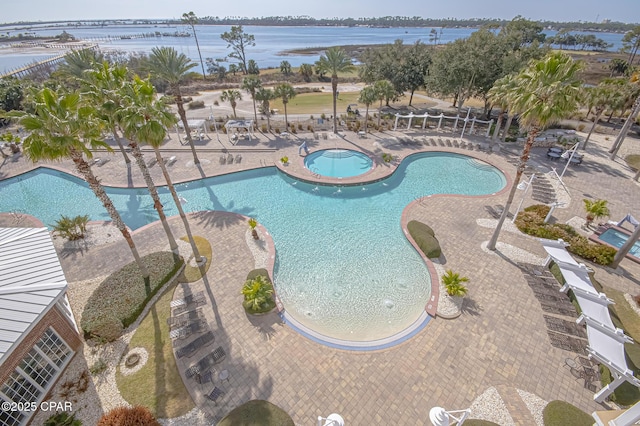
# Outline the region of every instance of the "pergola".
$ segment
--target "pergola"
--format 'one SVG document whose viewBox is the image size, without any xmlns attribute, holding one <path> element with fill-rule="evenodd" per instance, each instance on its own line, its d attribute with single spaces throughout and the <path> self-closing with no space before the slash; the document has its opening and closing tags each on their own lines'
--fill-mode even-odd
<svg viewBox="0 0 640 426">
<path fill-rule="evenodd" d="M 205 136 L 209 137 L 208 136 L 206 121 L 207 120 L 201 119 L 186 120 L 191 133 L 195 131 L 196 138 L 202 140 Z M 177 125 L 178 133 L 178 138 L 181 143 L 182 141 L 180 138 L 180 130 L 184 130 L 184 126 L 182 121 L 178 121 Z"/>
<path fill-rule="evenodd" d="M 566 283 L 559 291 L 566 292 L 571 289 L 581 309 L 582 313 L 576 322 L 580 324 L 585 324 L 589 343 L 587 350 L 589 358 L 595 359 L 604 365 L 610 370 L 614 380 L 594 395 L 594 400 L 601 403 L 620 385 L 625 381 L 640 388 L 640 380 L 633 376 L 633 371 L 628 368 L 625 357 L 624 343 L 634 343 L 631 338 L 625 335 L 624 331 L 614 326 L 610 316 L 608 305 L 615 303 L 603 293 L 598 292 L 594 287 L 589 276 L 589 269 L 583 264 L 578 264 L 569 254 L 565 248 L 568 244 L 564 243 L 561 239 L 556 241 L 543 239 L 539 239 L 549 256 L 548 260 L 552 259 L 558 265 Z"/>
<path fill-rule="evenodd" d="M 474 117 L 469 119 L 470 110 L 467 110 L 467 117 L 453 116 L 446 116 L 442 113 L 438 115 L 429 115 L 428 113 L 417 115 L 412 112 L 407 115 L 403 115 L 398 113 L 395 114 L 394 132 L 397 130 L 399 119 L 408 119 L 407 127 L 406 130 L 410 130 L 413 119 L 423 119 L 421 128 L 425 129 L 427 120 L 428 118 L 438 119 L 438 123 L 437 130 L 440 130 L 444 119 L 454 120 L 453 131 L 455 132 L 457 129 L 459 121 L 464 122 L 460 138 L 464 136 L 468 123 L 471 122 L 471 127 L 468 133 L 473 133 L 474 128 L 476 123 L 488 124 L 487 132 L 486 132 L 485 137 L 489 137 L 490 130 L 494 120 L 487 121 L 479 120 Z"/>
<path fill-rule="evenodd" d="M 254 120 L 228 120 L 225 125 L 227 135 L 229 141 L 234 145 L 237 141 L 237 129 L 246 129 L 250 141 L 252 137 L 251 129 L 254 123 Z M 234 135 L 235 137 L 233 141 L 229 135 L 231 130 L 231 129 L 235 129 Z"/>
</svg>

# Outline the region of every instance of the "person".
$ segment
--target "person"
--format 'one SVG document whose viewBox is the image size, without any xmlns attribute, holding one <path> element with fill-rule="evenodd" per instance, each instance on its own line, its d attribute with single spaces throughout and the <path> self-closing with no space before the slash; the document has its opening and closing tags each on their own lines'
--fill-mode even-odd
<svg viewBox="0 0 640 426">
<path fill-rule="evenodd" d="M 309 150 L 307 146 L 307 142 L 306 141 L 302 141 L 304 142 L 299 146 L 299 155 L 301 155 L 302 150 L 304 150 L 306 155 L 310 154 L 309 153 Z"/>
</svg>

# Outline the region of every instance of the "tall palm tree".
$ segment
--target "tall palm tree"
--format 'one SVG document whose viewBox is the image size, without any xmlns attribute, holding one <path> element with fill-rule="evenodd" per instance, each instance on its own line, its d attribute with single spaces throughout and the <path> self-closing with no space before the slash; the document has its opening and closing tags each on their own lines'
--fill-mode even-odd
<svg viewBox="0 0 640 426">
<path fill-rule="evenodd" d="M 364 126 L 364 132 L 367 133 L 368 116 L 369 108 L 374 102 L 378 100 L 378 96 L 376 92 L 375 87 L 371 86 L 365 86 L 361 91 L 358 99 L 358 103 L 365 104 L 366 108 Z"/>
<path fill-rule="evenodd" d="M 132 82 L 129 80 L 122 85 L 119 94 L 122 106 L 119 116 L 119 123 L 127 139 L 128 139 L 132 154 L 142 174 L 152 199 L 161 223 L 169 241 L 171 251 L 177 250 L 178 246 L 167 220 L 158 192 L 138 143 L 139 137 L 138 132 L 139 128 L 137 125 L 140 121 L 139 115 L 146 112 L 142 111 L 140 105 L 138 105 L 137 82 Z"/>
<path fill-rule="evenodd" d="M 252 99 L 253 103 L 255 126 L 257 126 L 258 122 L 257 118 L 256 101 L 255 95 L 257 90 L 263 86 L 259 77 L 255 75 L 250 75 L 245 77 L 244 77 L 241 84 L 241 88 L 250 94 Z"/>
<path fill-rule="evenodd" d="M 131 161 L 126 152 L 120 136 L 118 132 L 119 118 L 121 111 L 121 95 L 120 91 L 125 83 L 128 79 L 128 71 L 126 67 L 117 65 L 112 67 L 106 61 L 90 69 L 85 71 L 80 79 L 83 84 L 83 97 L 88 98 L 96 108 L 96 111 L 100 118 L 105 121 L 117 144 L 125 160 L 127 166 L 130 166 Z"/>
<path fill-rule="evenodd" d="M 200 163 L 193 143 L 181 93 L 180 86 L 189 70 L 198 65 L 193 62 L 185 55 L 177 52 L 174 48 L 168 47 L 154 47 L 149 58 L 149 66 L 150 70 L 155 76 L 164 81 L 170 86 L 172 94 L 175 98 L 178 111 L 186 133 L 186 138 L 190 145 L 194 159 L 195 165 Z"/>
<path fill-rule="evenodd" d="M 587 145 L 594 130 L 606 108 L 610 102 L 612 91 L 606 80 L 604 80 L 598 84 L 598 86 L 587 89 L 587 100 L 595 109 L 595 117 L 590 130 L 581 148 L 586 149 Z"/>
<path fill-rule="evenodd" d="M 322 74 L 327 73 L 331 73 L 331 79 L 333 99 L 333 130 L 337 135 L 337 109 L 336 105 L 337 99 L 338 73 L 352 71 L 354 67 L 351 60 L 343 49 L 336 47 L 331 47 L 326 51 L 326 55 L 321 55 L 319 60 L 316 63 L 316 70 Z"/>
<path fill-rule="evenodd" d="M 296 96 L 296 92 L 292 85 L 288 83 L 282 83 L 277 85 L 274 90 L 274 94 L 275 98 L 281 98 L 284 107 L 285 115 L 285 128 L 288 128 L 289 125 L 288 120 L 287 109 L 287 105 L 290 99 L 294 98 Z"/>
<path fill-rule="evenodd" d="M 270 101 L 275 98 L 273 90 L 268 88 L 261 87 L 256 90 L 255 99 L 261 103 L 260 109 L 262 113 L 266 115 L 267 119 L 267 132 L 271 132 L 270 121 Z"/>
<path fill-rule="evenodd" d="M 189 242 L 193 251 L 196 262 L 200 264 L 206 261 L 200 254 L 192 234 L 188 220 L 181 205 L 180 199 L 176 191 L 161 155 L 160 149 L 166 137 L 168 127 L 175 125 L 177 120 L 166 104 L 161 100 L 156 99 L 156 93 L 153 84 L 136 76 L 127 95 L 131 100 L 126 116 L 126 132 L 131 134 L 133 138 L 149 145 L 153 148 L 157 162 L 161 169 L 166 182 L 186 231 Z"/>
<path fill-rule="evenodd" d="M 103 148 L 111 151 L 110 147 L 100 139 L 101 131 L 101 124 L 95 117 L 95 111 L 91 106 L 81 104 L 79 92 L 60 93 L 48 88 L 31 93 L 32 112 L 13 111 L 11 115 L 19 118 L 19 122 L 30 134 L 23 142 L 23 151 L 33 162 L 42 160 L 57 161 L 67 157 L 72 160 L 76 169 L 102 203 L 112 220 L 113 224 L 123 235 L 144 278 L 148 278 L 149 274 L 139 255 L 135 244 L 124 222 L 85 158 L 92 158 L 92 149 Z"/>
<path fill-rule="evenodd" d="M 512 94 L 508 98 L 509 110 L 519 115 L 520 126 L 528 130 L 527 138 L 505 206 L 494 233 L 487 246 L 491 250 L 495 250 L 498 237 L 502 226 L 508 214 L 516 192 L 518 184 L 525 169 L 534 140 L 541 130 L 553 123 L 567 116 L 577 109 L 581 85 L 578 74 L 582 68 L 582 64 L 574 61 L 571 57 L 565 54 L 556 52 L 550 54 L 540 61 L 532 62 L 515 77 L 515 83 Z"/>
<path fill-rule="evenodd" d="M 199 19 L 198 18 L 193 11 L 187 13 L 183 13 L 182 18 L 182 22 L 190 26 L 193 32 L 198 52 L 203 75 L 203 79 L 206 80 L 206 75 L 200 49 L 196 31 L 195 25 L 199 23 Z"/>
<path fill-rule="evenodd" d="M 223 102 L 229 102 L 233 110 L 234 119 L 236 117 L 236 108 L 238 100 L 242 100 L 242 96 L 240 91 L 233 89 L 224 90 L 221 94 L 220 99 Z"/>
<path fill-rule="evenodd" d="M 636 97 L 631 107 L 631 111 L 619 133 L 610 151 L 611 154 L 610 159 L 614 160 L 631 126 L 636 120 L 640 112 L 640 93 L 633 93 Z M 629 86 L 632 92 L 640 92 L 640 73 L 634 73 L 631 77 Z"/>
<path fill-rule="evenodd" d="M 508 105 L 509 95 L 513 92 L 514 76 L 512 75 L 508 75 L 497 81 L 488 93 L 489 99 L 494 102 L 494 104 L 500 108 L 500 111 L 494 132 L 492 136 L 493 141 L 497 139 L 500 132 L 504 115 Z M 508 127 L 505 127 L 505 136 L 508 131 Z M 511 122 L 509 120 L 508 125 L 510 126 Z"/>
<path fill-rule="evenodd" d="M 392 83 L 387 80 L 379 80 L 374 83 L 374 89 L 377 95 L 377 99 L 380 101 L 378 112 L 378 118 L 377 125 L 379 129 L 382 112 L 382 102 L 386 100 L 387 107 L 389 103 L 389 99 L 395 95 L 395 89 Z"/>
</svg>

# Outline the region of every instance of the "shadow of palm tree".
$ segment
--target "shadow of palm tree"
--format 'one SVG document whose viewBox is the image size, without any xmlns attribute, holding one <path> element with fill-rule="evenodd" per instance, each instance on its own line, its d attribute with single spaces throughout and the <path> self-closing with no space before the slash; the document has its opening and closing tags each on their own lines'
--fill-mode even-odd
<svg viewBox="0 0 640 426">
<path fill-rule="evenodd" d="M 246 318 L 252 325 L 263 337 L 265 341 L 269 340 L 277 334 L 276 326 L 280 327 L 280 328 L 284 326 L 282 319 L 276 312 L 271 312 L 263 315 L 253 315 L 246 313 Z"/>
<path fill-rule="evenodd" d="M 473 316 L 479 316 L 481 311 L 482 311 L 482 307 L 472 298 L 467 296 L 463 300 L 462 306 L 461 308 L 462 314 Z"/>
</svg>

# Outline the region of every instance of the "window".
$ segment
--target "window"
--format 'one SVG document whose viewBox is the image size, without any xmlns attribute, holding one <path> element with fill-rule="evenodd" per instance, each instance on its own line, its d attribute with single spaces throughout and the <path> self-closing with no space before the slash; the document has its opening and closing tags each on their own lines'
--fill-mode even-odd
<svg viewBox="0 0 640 426">
<path fill-rule="evenodd" d="M 66 344 L 55 332 L 52 328 L 48 328 L 37 343 L 24 357 L 22 361 L 9 377 L 0 387 L 0 402 L 27 403 L 39 403 L 53 383 L 55 378 L 59 375 L 62 367 L 71 356 L 72 351 Z M 28 420 L 32 413 L 13 411 L 0 411 L 0 426 L 12 426 L 25 424 Z"/>
</svg>

